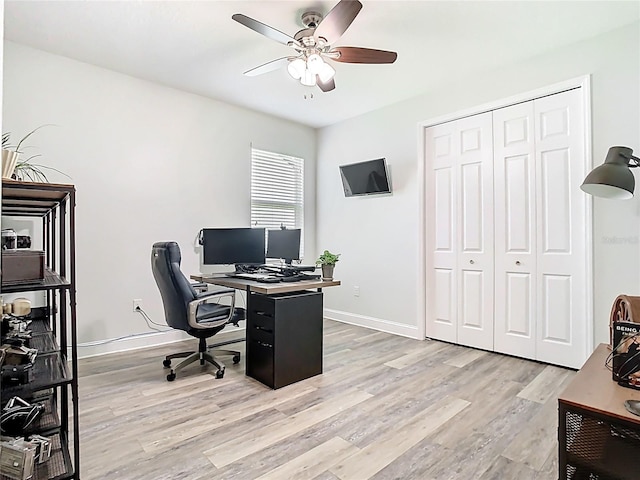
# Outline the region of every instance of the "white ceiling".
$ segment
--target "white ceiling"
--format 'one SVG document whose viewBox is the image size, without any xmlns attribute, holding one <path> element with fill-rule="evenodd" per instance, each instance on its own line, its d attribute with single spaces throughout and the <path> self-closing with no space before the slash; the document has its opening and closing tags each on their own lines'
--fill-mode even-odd
<svg viewBox="0 0 640 480">
<path fill-rule="evenodd" d="M 301 29 L 300 15 L 307 10 L 316 10 L 325 14 L 338 2 L 313 0 L 265 1 L 9 1 L 5 2 L 5 39 L 186 91 L 261 111 L 314 127 L 322 127 L 418 95 L 445 83 L 454 76 L 471 75 L 539 54 L 640 20 L 640 1 L 382 1 L 362 0 L 363 8 L 347 31 L 334 46 L 356 46 L 398 51 L 398 59 L 393 65 L 359 65 L 334 62 L 336 89 L 325 94 L 317 88 L 304 87 L 287 75 L 285 68 L 255 77 L 242 76 L 242 72 L 271 60 L 289 55 L 294 51 L 231 20 L 232 13 L 242 13 L 290 35 Z"/>
</svg>

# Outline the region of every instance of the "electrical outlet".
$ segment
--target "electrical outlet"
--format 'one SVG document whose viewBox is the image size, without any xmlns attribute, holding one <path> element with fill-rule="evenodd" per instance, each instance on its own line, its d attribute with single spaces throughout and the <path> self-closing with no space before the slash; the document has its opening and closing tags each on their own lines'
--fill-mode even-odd
<svg viewBox="0 0 640 480">
<path fill-rule="evenodd" d="M 140 309 L 142 309 L 142 299 L 133 299 L 133 312 L 137 312 Z"/>
<path fill-rule="evenodd" d="M 353 289 L 353 294 L 355 297 L 359 297 L 360 295 L 360 287 L 358 286 L 354 286 Z"/>
</svg>

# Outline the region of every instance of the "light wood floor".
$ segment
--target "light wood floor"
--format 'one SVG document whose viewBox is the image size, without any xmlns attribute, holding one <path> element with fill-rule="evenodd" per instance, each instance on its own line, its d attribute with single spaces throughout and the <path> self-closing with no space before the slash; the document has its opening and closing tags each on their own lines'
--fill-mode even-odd
<svg viewBox="0 0 640 480">
<path fill-rule="evenodd" d="M 81 473 L 83 479 L 153 480 L 268 479 L 370 479 L 549 480 L 557 478 L 557 396 L 574 374 L 570 370 L 434 341 L 418 341 L 325 320 L 324 374 L 275 391 L 244 375 L 244 360 L 236 366 L 227 357 L 225 378 L 215 380 L 213 368 L 191 365 L 170 384 L 161 363 L 165 354 L 194 348 L 196 341 L 80 360 L 80 383 Z M 230 347 L 244 351 L 243 342 Z M 228 339 L 229 333 L 214 338 Z"/>
</svg>

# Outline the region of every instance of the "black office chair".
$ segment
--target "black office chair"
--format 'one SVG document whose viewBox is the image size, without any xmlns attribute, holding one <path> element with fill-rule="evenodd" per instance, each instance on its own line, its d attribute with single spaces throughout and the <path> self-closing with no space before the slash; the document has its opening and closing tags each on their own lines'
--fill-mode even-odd
<svg viewBox="0 0 640 480">
<path fill-rule="evenodd" d="M 198 294 L 180 269 L 181 255 L 177 242 L 158 242 L 153 245 L 151 259 L 153 274 L 161 294 L 167 325 L 185 331 L 190 335 L 199 339 L 198 350 L 167 355 L 162 365 L 170 368 L 172 359 L 188 357 L 172 369 L 167 376 L 168 381 L 175 380 L 177 372 L 198 359 L 203 366 L 207 361 L 217 367 L 216 378 L 223 378 L 225 366 L 214 357 L 210 352 L 216 345 L 207 346 L 206 340 L 221 331 L 229 323 L 236 325 L 245 318 L 245 309 L 235 306 L 235 290 L 227 289 Z M 216 354 L 233 355 L 234 365 L 240 361 L 240 352 L 236 351 L 215 349 Z M 212 300 L 219 300 L 225 297 L 230 297 L 230 305 L 215 303 L 206 303 Z"/>
</svg>

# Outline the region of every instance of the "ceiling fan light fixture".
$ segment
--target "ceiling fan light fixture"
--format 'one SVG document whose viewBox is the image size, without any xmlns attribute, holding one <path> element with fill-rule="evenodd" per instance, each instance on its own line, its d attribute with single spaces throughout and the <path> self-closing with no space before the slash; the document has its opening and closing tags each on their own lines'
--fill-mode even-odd
<svg viewBox="0 0 640 480">
<path fill-rule="evenodd" d="M 300 81 L 303 85 L 307 86 L 311 86 L 311 87 L 316 85 L 316 74 L 313 74 L 309 69 L 305 69 L 304 73 L 301 78 Z"/>
<path fill-rule="evenodd" d="M 291 77 L 306 86 L 318 86 L 322 92 L 329 92 L 335 89 L 335 68 L 327 63 L 329 59 L 336 62 L 358 64 L 393 64 L 397 58 L 396 52 L 361 47 L 343 47 L 334 45 L 342 36 L 362 9 L 362 3 L 358 0 L 338 0 L 337 4 L 324 16 L 316 11 L 305 11 L 302 16 L 303 29 L 291 36 L 243 14 L 237 13 L 231 16 L 233 20 L 261 35 L 295 50 L 294 54 L 274 60 L 244 72 L 248 76 L 254 76 L 273 71 L 281 66 L 287 65 L 288 72 Z"/>
<path fill-rule="evenodd" d="M 307 67 L 310 72 L 314 75 L 319 74 L 323 67 L 325 63 L 319 54 L 313 53 L 307 57 Z"/>
<path fill-rule="evenodd" d="M 318 76 L 323 83 L 327 82 L 333 78 L 335 74 L 336 73 L 334 68 L 330 65 L 328 63 L 324 63 L 322 68 L 318 74 Z"/>
<path fill-rule="evenodd" d="M 301 58 L 297 58 L 289 62 L 288 67 L 288 71 L 291 77 L 297 80 L 301 79 L 304 74 L 306 70 L 306 64 Z"/>
</svg>

